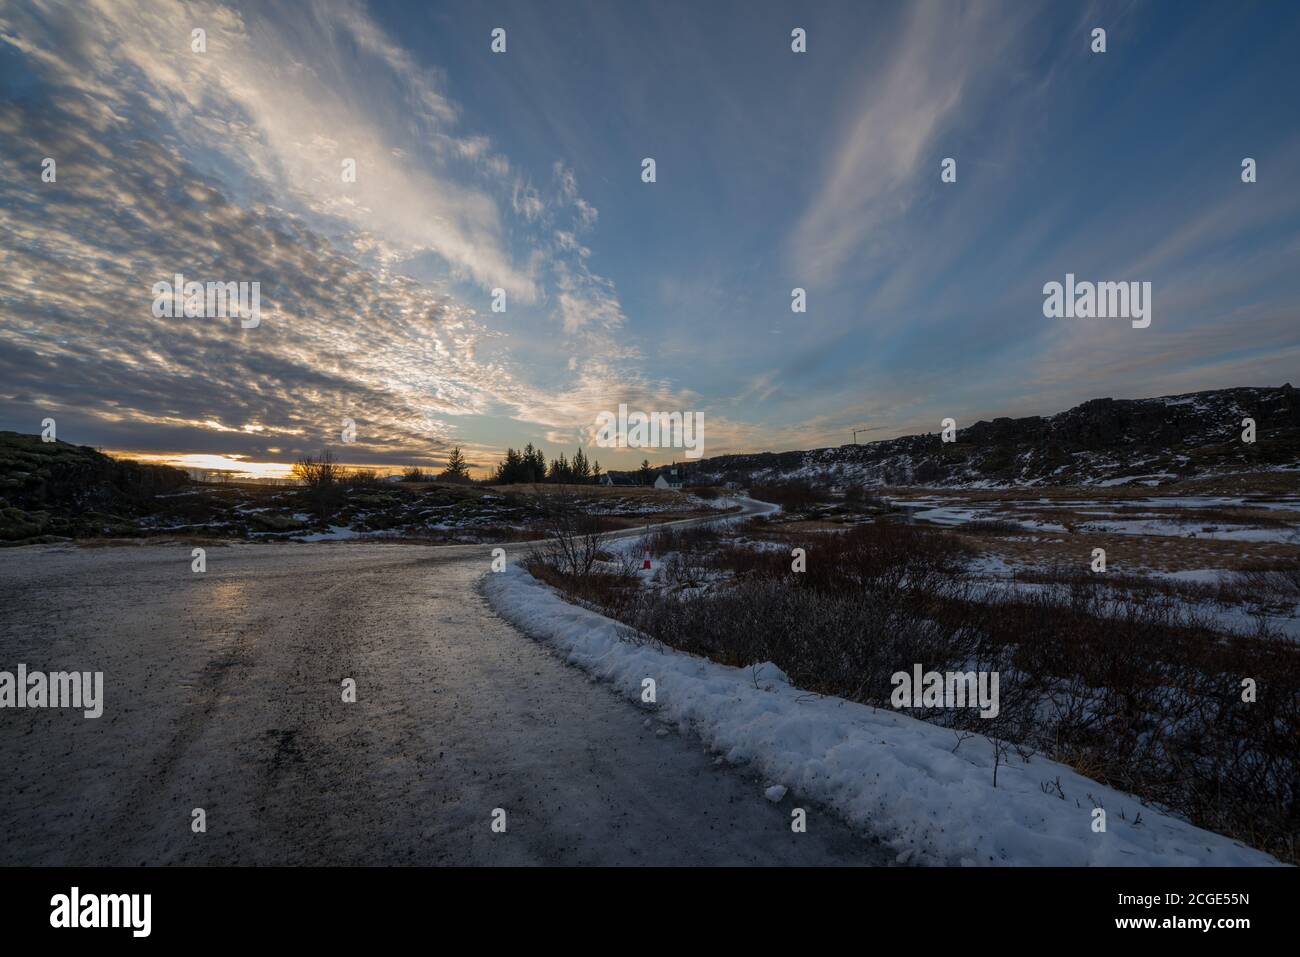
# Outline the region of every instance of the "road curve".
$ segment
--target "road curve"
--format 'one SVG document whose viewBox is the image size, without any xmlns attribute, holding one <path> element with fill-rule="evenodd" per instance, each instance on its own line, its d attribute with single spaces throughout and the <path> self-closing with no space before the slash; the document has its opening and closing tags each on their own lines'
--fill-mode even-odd
<svg viewBox="0 0 1300 957">
<path fill-rule="evenodd" d="M 645 715 L 494 615 L 474 586 L 489 567 L 491 547 L 283 543 L 210 547 L 205 574 L 192 573 L 189 545 L 96 548 L 40 546 L 0 550 L 0 669 L 103 671 L 105 712 L 96 720 L 69 710 L 0 709 L 0 865 L 280 864 L 884 864 L 892 855 L 809 804 L 807 834 L 790 832 L 791 797 L 778 806 L 764 800 L 760 783 L 712 761 L 696 740 L 645 728 Z M 342 702 L 343 679 L 356 680 L 357 702 Z M 506 810 L 505 834 L 490 827 L 495 808 Z M 195 808 L 204 809 L 206 833 L 192 830 Z"/>
</svg>

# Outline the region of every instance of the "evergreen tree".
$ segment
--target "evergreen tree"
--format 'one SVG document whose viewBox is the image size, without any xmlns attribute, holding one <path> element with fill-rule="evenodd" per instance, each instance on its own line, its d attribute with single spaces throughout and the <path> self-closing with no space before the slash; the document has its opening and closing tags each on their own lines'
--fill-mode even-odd
<svg viewBox="0 0 1300 957">
<path fill-rule="evenodd" d="M 513 484 L 523 481 L 523 462 L 521 454 L 512 448 L 508 448 L 505 458 L 497 465 L 496 480 L 498 484 Z"/>
<path fill-rule="evenodd" d="M 530 442 L 523 450 L 520 482 L 536 483 L 545 481 L 547 472 L 544 454 Z"/>
<path fill-rule="evenodd" d="M 549 481 L 571 481 L 571 466 L 565 461 L 563 456 L 551 463 L 549 473 L 544 453 L 529 442 L 521 452 L 508 447 L 505 458 L 497 467 L 495 477 L 496 484 L 528 484 Z"/>
<path fill-rule="evenodd" d="M 591 474 L 590 465 L 581 447 L 575 453 L 571 464 L 572 480 L 578 484 L 585 484 L 590 480 Z"/>
<path fill-rule="evenodd" d="M 645 485 L 649 485 L 653 483 L 653 473 L 647 458 L 643 460 L 639 469 L 640 484 Z"/>
<path fill-rule="evenodd" d="M 439 477 L 441 481 L 461 483 L 469 482 L 470 478 L 468 465 L 464 457 L 460 446 L 455 446 L 448 458 L 447 465 Z"/>
</svg>

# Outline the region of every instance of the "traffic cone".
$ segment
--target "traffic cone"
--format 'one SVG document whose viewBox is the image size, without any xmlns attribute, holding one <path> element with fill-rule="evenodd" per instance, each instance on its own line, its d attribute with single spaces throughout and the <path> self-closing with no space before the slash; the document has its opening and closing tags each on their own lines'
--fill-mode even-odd
<svg viewBox="0 0 1300 957">
<path fill-rule="evenodd" d="M 644 556 L 642 568 L 644 570 L 651 570 L 651 561 L 649 548 L 647 547 L 644 552 Z"/>
</svg>

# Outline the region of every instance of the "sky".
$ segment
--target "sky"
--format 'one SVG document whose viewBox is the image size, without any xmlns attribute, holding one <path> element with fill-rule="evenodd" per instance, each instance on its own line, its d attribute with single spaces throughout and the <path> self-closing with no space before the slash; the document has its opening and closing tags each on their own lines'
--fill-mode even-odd
<svg viewBox="0 0 1300 957">
<path fill-rule="evenodd" d="M 682 459 L 682 450 L 595 448 L 598 413 L 619 409 L 700 414 L 704 454 L 811 448 L 930 431 L 1003 415 L 1050 414 L 1095 397 L 1131 398 L 1300 380 L 1300 5 L 1289 3 L 708 2 L 176 2 L 165 0 L 0 3 L 0 428 L 34 434 L 52 417 L 60 439 L 142 458 L 268 474 L 326 447 L 351 465 L 439 467 L 457 444 L 482 474 L 511 446 L 537 443 L 550 457 L 582 446 L 607 469 Z M 1045 317 L 1043 285 L 1077 279 L 1152 283 L 1152 324 Z M 154 284 L 179 273 L 192 280 L 260 282 L 261 320 L 154 315 Z M 805 289 L 806 312 L 792 312 L 792 289 Z M 1245 157 L 1256 161 L 1256 182 L 1241 181 Z M 806 53 L 791 50 L 794 29 L 806 31 Z M 1106 52 L 1093 52 L 1093 29 L 1105 29 Z M 955 183 L 940 177 L 944 159 L 955 159 Z M 655 159 L 655 182 L 643 181 L 643 159 Z M 505 30 L 505 52 L 492 51 L 494 29 Z"/>
</svg>

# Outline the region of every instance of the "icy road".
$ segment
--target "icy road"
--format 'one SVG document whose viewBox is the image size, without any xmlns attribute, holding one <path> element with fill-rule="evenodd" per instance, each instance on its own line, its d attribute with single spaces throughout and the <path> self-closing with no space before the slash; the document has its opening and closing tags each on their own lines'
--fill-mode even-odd
<svg viewBox="0 0 1300 957">
<path fill-rule="evenodd" d="M 491 547 L 336 543 L 209 547 L 206 573 L 193 573 L 187 545 L 99 548 L 44 546 L 0 550 L 0 669 L 103 671 L 103 717 L 89 720 L 73 709 L 0 709 L 0 864 L 884 864 L 893 855 L 809 805 L 807 834 L 791 833 L 790 798 L 778 805 L 764 799 L 762 783 L 714 762 L 697 740 L 644 727 L 645 715 L 496 616 L 475 587 L 489 568 Z M 356 703 L 343 703 L 341 689 L 347 677 L 356 681 Z M 506 811 L 506 833 L 490 828 L 496 807 Z M 194 832 L 199 808 L 207 831 Z"/>
</svg>

